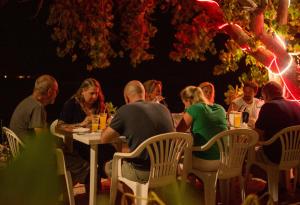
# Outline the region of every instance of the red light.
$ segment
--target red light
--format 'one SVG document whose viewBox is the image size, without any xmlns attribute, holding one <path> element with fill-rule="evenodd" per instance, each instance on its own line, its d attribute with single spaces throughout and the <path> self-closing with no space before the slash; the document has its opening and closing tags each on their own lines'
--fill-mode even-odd
<svg viewBox="0 0 300 205">
<path fill-rule="evenodd" d="M 219 4 L 216 2 L 212 0 L 196 0 L 199 2 L 204 2 L 213 3 L 217 5 L 219 8 Z"/>
</svg>

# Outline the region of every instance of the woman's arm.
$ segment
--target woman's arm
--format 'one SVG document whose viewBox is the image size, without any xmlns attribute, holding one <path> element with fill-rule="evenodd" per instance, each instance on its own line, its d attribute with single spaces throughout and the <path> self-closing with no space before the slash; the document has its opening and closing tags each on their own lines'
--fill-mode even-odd
<svg viewBox="0 0 300 205">
<path fill-rule="evenodd" d="M 183 132 L 184 132 L 191 127 L 191 126 L 193 119 L 191 115 L 186 112 L 183 115 L 183 116 L 176 128 L 176 131 Z"/>
<path fill-rule="evenodd" d="M 62 120 L 58 120 L 58 122 L 56 127 L 56 131 L 60 133 L 65 132 L 72 132 L 73 129 L 79 127 L 88 127 L 90 125 L 91 121 L 91 117 L 89 116 L 87 116 L 82 122 L 70 124 L 66 123 Z"/>
</svg>

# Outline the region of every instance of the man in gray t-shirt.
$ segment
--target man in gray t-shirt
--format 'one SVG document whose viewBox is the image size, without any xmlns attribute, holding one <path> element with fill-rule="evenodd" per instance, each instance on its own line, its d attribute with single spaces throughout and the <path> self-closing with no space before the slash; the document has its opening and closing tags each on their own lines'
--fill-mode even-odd
<svg viewBox="0 0 300 205">
<path fill-rule="evenodd" d="M 18 137 L 25 143 L 29 137 L 33 138 L 43 132 L 48 130 L 47 125 L 47 119 L 45 107 L 46 106 L 54 103 L 58 92 L 58 84 L 56 80 L 52 76 L 48 75 L 42 75 L 36 80 L 32 95 L 27 97 L 17 105 L 11 118 L 10 125 L 10 129 L 15 132 Z M 73 155 L 69 153 L 64 152 L 65 161 L 67 169 L 71 172 L 72 179 L 74 183 L 84 183 L 88 184 L 89 175 L 89 164 L 78 155 Z"/>
<path fill-rule="evenodd" d="M 127 104 L 120 107 L 112 120 L 109 126 L 105 129 L 101 135 L 101 140 L 103 143 L 110 142 L 121 135 L 126 137 L 130 151 L 132 151 L 143 142 L 147 139 L 155 135 L 174 131 L 173 122 L 169 110 L 162 104 L 150 102 L 145 102 L 145 91 L 143 85 L 138 81 L 134 80 L 129 82 L 125 87 L 124 92 L 124 97 Z M 134 181 L 141 181 L 143 182 L 149 178 L 150 159 L 147 153 L 143 152 L 140 156 L 122 164 L 122 171 L 125 177 Z M 106 166 L 106 171 L 109 176 L 110 174 L 110 167 L 111 161 Z"/>
<path fill-rule="evenodd" d="M 19 103 L 15 109 L 12 115 L 10 123 L 10 129 L 15 132 L 18 137 L 23 141 L 30 136 L 34 136 L 38 134 L 47 127 L 45 106 L 49 104 L 53 104 L 57 95 L 58 91 L 58 84 L 56 80 L 52 76 L 48 75 L 43 75 L 38 77 L 35 83 L 32 95 L 29 96 Z"/>
</svg>

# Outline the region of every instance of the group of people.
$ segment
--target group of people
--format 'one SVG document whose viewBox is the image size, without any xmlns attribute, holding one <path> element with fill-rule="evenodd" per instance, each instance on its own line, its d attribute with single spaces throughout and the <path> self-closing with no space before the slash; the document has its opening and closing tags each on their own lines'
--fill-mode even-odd
<svg viewBox="0 0 300 205">
<path fill-rule="evenodd" d="M 125 85 L 123 93 L 125 104 L 119 108 L 107 127 L 101 134 L 102 145 L 99 149 L 98 165 L 100 176 L 111 175 L 111 160 L 116 149 L 109 143 L 120 136 L 125 136 L 127 140 L 129 151 L 132 151 L 145 140 L 155 135 L 168 132 L 190 130 L 193 137 L 195 146 L 203 145 L 218 133 L 228 129 L 227 115 L 225 109 L 215 102 L 215 90 L 213 84 L 208 82 L 202 83 L 198 86 L 187 86 L 180 92 L 181 100 L 185 107 L 182 118 L 176 128 L 174 127 L 172 116 L 162 96 L 162 85 L 160 81 L 152 80 L 146 81 L 143 85 L 140 81 L 132 80 Z M 249 116 L 249 126 L 258 132 L 262 140 L 266 140 L 282 128 L 293 125 L 300 124 L 300 103 L 284 99 L 281 85 L 271 80 L 260 90 L 264 101 L 254 98 L 258 90 L 257 84 L 253 82 L 244 82 L 243 96 L 234 100 L 229 107 L 228 112 L 235 111 L 247 112 Z M 51 75 L 43 75 L 37 78 L 32 95 L 24 99 L 16 108 L 11 118 L 10 128 L 24 141 L 31 136 L 39 135 L 40 130 L 47 128 L 45 105 L 54 103 L 58 90 L 58 83 Z M 57 129 L 67 135 L 76 127 L 88 127 L 91 123 L 91 113 L 104 112 L 104 96 L 99 82 L 91 77 L 83 81 L 77 92 L 66 101 L 58 118 Z M 89 166 L 89 148 L 82 143 L 74 142 L 73 151 L 65 151 L 67 167 L 70 171 L 75 183 L 88 183 Z M 147 181 L 149 175 L 150 157 L 144 151 L 139 157 L 131 160 L 124 161 L 122 165 L 122 171 L 125 177 L 134 181 Z M 198 169 L 207 170 L 214 170 L 218 168 L 219 160 L 219 153 L 217 145 L 205 152 L 193 152 L 193 163 Z M 276 164 L 280 156 L 279 143 L 276 148 L 270 146 L 264 150 L 267 157 Z"/>
</svg>

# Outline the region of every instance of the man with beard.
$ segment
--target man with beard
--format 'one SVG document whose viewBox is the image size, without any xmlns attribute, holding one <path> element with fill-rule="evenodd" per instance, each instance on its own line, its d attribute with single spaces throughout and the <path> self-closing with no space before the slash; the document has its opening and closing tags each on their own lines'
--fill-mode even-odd
<svg viewBox="0 0 300 205">
<path fill-rule="evenodd" d="M 243 96 L 237 98 L 232 101 L 229 107 L 228 112 L 234 111 L 243 112 L 247 112 L 249 115 L 248 122 L 248 126 L 253 128 L 256 121 L 257 120 L 260 109 L 264 102 L 258 98 L 254 98 L 257 93 L 258 89 L 258 84 L 253 81 L 249 81 L 244 83 L 243 92 Z"/>
</svg>

